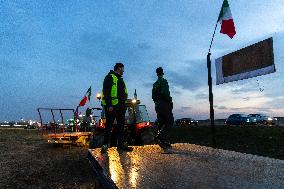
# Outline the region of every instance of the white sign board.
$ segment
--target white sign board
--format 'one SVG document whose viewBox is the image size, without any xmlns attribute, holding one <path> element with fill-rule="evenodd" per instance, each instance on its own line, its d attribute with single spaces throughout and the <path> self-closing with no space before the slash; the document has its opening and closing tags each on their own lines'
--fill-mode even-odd
<svg viewBox="0 0 284 189">
<path fill-rule="evenodd" d="M 262 41 L 229 54 L 216 59 L 215 61 L 216 67 L 216 85 L 220 84 L 254 77 L 267 74 L 272 73 L 276 71 L 274 62 L 273 47 L 273 41 L 272 37 Z"/>
</svg>

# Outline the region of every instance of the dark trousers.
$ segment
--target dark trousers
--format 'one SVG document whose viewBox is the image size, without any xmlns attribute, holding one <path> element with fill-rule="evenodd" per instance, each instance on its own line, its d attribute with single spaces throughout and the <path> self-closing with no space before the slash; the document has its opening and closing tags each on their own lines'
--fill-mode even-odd
<svg viewBox="0 0 284 189">
<path fill-rule="evenodd" d="M 109 144 L 112 133 L 114 120 L 116 119 L 117 125 L 116 132 L 117 130 L 117 145 L 119 146 L 123 145 L 124 141 L 124 134 L 125 116 L 125 108 L 120 108 L 114 107 L 113 111 L 111 112 L 105 110 L 106 119 L 106 123 L 104 137 L 104 145 L 108 145 Z"/>
<path fill-rule="evenodd" d="M 155 108 L 157 114 L 157 118 L 159 123 L 158 127 L 159 131 L 158 137 L 161 142 L 168 142 L 169 140 L 169 132 L 174 122 L 174 119 L 172 111 L 173 107 L 173 106 L 171 102 L 163 101 L 158 101 L 160 102 L 156 103 Z"/>
</svg>

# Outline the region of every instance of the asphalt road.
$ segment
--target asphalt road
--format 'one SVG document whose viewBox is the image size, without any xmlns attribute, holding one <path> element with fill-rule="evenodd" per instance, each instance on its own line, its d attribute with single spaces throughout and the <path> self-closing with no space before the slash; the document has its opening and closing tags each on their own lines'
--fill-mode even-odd
<svg viewBox="0 0 284 189">
<path fill-rule="evenodd" d="M 207 189 L 233 188 L 264 189 L 280 189 L 284 187 L 284 161 L 265 157 L 217 149 L 184 143 L 185 144 L 174 144 L 174 154 L 163 154 L 161 149 L 156 145 L 152 145 L 141 147 L 134 147 L 134 152 L 119 152 L 114 148 L 110 148 L 107 154 L 101 154 L 99 149 L 89 150 L 90 157 L 97 162 L 103 171 L 102 174 L 108 175 L 112 182 L 119 188 L 175 188 L 198 189 L 196 188 Z"/>
</svg>

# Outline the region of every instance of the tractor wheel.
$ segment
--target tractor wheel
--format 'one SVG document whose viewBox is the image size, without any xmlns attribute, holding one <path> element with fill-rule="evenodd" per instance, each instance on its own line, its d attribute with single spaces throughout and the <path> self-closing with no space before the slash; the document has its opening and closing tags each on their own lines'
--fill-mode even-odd
<svg viewBox="0 0 284 189">
<path fill-rule="evenodd" d="M 89 146 L 92 148 L 99 148 L 103 145 L 104 137 L 104 132 L 96 131 L 95 131 L 93 136 L 92 145 Z"/>
<path fill-rule="evenodd" d="M 142 144 L 146 145 L 155 144 L 155 138 L 153 130 L 153 128 L 146 128 L 148 129 L 144 129 L 142 130 L 140 136 L 141 134 L 141 140 Z"/>
</svg>

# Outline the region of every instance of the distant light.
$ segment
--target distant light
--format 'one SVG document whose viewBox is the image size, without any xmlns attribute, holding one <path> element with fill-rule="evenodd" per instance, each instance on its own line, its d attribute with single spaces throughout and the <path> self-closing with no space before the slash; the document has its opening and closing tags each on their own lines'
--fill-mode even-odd
<svg viewBox="0 0 284 189">
<path fill-rule="evenodd" d="M 96 97 L 99 101 L 101 98 L 101 94 L 99 93 L 97 93 Z"/>
<path fill-rule="evenodd" d="M 134 104 L 138 101 L 136 99 L 132 99 L 132 103 Z"/>
</svg>

